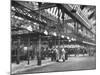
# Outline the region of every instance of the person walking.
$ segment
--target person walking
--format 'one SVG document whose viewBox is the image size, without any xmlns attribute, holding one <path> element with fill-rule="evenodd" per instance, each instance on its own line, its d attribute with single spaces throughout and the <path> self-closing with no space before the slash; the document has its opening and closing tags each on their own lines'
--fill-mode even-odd
<svg viewBox="0 0 100 75">
<path fill-rule="evenodd" d="M 64 63 L 65 61 L 65 53 L 66 53 L 64 48 L 62 48 L 61 52 L 62 50 L 61 58 L 63 61 Z"/>
<path fill-rule="evenodd" d="M 56 55 L 56 61 L 59 62 L 60 57 L 60 53 L 58 48 L 55 49 Z"/>
<path fill-rule="evenodd" d="M 54 51 L 52 47 L 51 52 L 51 61 L 54 61 Z"/>
</svg>

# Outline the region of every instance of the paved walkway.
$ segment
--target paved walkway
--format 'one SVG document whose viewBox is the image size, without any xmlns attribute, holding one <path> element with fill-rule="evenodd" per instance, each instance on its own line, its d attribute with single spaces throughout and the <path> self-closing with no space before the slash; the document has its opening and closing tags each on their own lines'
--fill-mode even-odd
<svg viewBox="0 0 100 75">
<path fill-rule="evenodd" d="M 38 66 L 37 64 L 37 60 L 31 60 L 29 65 L 28 66 L 28 61 L 24 61 L 19 63 L 21 64 L 12 63 L 11 66 L 11 74 L 13 74 L 18 73 L 18 72 L 27 70 L 32 68 L 32 69 L 41 67 L 46 66 L 57 62 L 51 62 L 51 59 L 49 58 L 50 59 L 42 60 L 42 62 L 41 66 Z M 71 55 L 68 57 L 75 57 L 75 56 L 76 55 Z M 81 55 L 77 55 L 76 58 L 78 56 L 83 56 L 83 55 L 79 54 Z M 84 56 L 88 56 L 89 55 L 85 55 Z"/>
<path fill-rule="evenodd" d="M 55 63 L 56 62 L 51 62 L 51 59 L 49 58 L 50 59 L 42 60 L 42 63 L 39 67 L 37 64 L 37 60 L 31 60 L 29 66 L 27 63 L 29 62 L 27 61 L 20 62 L 20 64 L 16 64 L 16 63 L 11 64 L 11 74 L 15 74 L 15 73 L 29 69 L 32 67 L 33 68 L 43 67 L 44 66 Z"/>
</svg>

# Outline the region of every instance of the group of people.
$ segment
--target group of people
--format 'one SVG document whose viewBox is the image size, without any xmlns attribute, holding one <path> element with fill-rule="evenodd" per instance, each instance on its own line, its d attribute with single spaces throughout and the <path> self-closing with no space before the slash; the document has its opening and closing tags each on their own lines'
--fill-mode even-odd
<svg viewBox="0 0 100 75">
<path fill-rule="evenodd" d="M 52 48 L 51 51 L 51 61 L 55 61 L 58 62 L 62 61 L 65 62 L 65 61 L 68 57 L 68 55 L 64 48 L 56 47 L 54 48 Z"/>
<path fill-rule="evenodd" d="M 51 48 L 45 48 L 47 49 L 43 48 L 41 50 L 41 58 L 43 59 L 47 58 L 51 58 L 51 61 L 57 61 L 55 62 L 63 61 L 64 62 L 68 57 L 68 55 L 67 50 L 66 52 L 64 48 L 57 47 L 53 47 Z"/>
</svg>

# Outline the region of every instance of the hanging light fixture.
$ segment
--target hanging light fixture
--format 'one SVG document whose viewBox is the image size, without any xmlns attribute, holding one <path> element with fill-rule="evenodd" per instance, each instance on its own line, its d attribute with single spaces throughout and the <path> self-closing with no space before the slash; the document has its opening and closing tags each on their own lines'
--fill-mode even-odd
<svg viewBox="0 0 100 75">
<path fill-rule="evenodd" d="M 67 39 L 70 39 L 68 36 Z"/>
<path fill-rule="evenodd" d="M 70 42 L 71 42 L 71 40 L 67 40 Z"/>
<path fill-rule="evenodd" d="M 63 38 L 64 38 L 64 35 L 60 36 Z"/>
<path fill-rule="evenodd" d="M 45 35 L 48 35 L 48 33 L 46 29 L 44 32 Z"/>
<path fill-rule="evenodd" d="M 76 41 L 76 39 L 74 38 L 70 39 L 73 41 Z"/>
<path fill-rule="evenodd" d="M 56 36 L 57 36 L 56 32 L 54 32 L 53 35 Z"/>
</svg>

